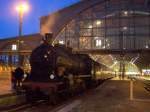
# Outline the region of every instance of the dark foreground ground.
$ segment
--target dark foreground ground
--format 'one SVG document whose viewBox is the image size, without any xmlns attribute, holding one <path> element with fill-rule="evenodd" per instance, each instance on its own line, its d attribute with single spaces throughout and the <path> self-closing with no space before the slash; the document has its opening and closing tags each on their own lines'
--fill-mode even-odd
<svg viewBox="0 0 150 112">
<path fill-rule="evenodd" d="M 134 98 L 132 102 L 129 97 L 130 93 L 129 89 L 130 85 L 129 81 L 113 80 L 110 81 L 106 82 L 91 93 L 83 98 L 80 102 L 81 103 L 69 112 L 150 112 L 150 93 L 146 91 L 143 87 L 143 84 L 136 82 L 134 82 Z"/>
<path fill-rule="evenodd" d="M 20 111 L 21 112 L 150 112 L 150 93 L 146 91 L 143 87 L 143 84 L 140 82 L 134 82 L 134 97 L 133 101 L 131 101 L 129 96 L 130 94 L 130 83 L 128 80 L 124 81 L 120 80 L 109 80 L 104 83 L 97 88 L 91 91 L 89 91 L 78 99 L 75 100 L 70 102 L 66 105 L 61 106 L 56 108 L 57 109 L 51 109 L 54 107 L 43 105 Z"/>
<path fill-rule="evenodd" d="M 138 81 L 134 81 L 134 90 L 133 94 L 134 98 L 131 102 L 130 97 L 130 81 L 128 80 L 108 80 L 94 90 L 91 90 L 72 101 L 70 101 L 66 104 L 63 104 L 57 107 L 54 107 L 49 105 L 41 104 L 37 106 L 34 106 L 30 108 L 26 108 L 16 112 L 150 112 L 150 92 L 149 92 L 144 89 L 144 85 L 142 82 Z M 9 103 L 13 101 L 14 102 L 18 101 L 18 98 L 12 99 L 14 100 L 2 100 L 2 98 L 1 96 L 0 105 L 1 107 L 4 101 L 5 101 L 5 104 Z M 19 102 L 21 100 L 20 98 Z"/>
</svg>

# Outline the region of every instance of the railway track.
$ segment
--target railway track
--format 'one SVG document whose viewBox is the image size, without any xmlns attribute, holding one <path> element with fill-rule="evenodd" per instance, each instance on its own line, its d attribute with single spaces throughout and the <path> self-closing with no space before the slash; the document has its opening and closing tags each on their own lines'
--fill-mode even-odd
<svg viewBox="0 0 150 112">
<path fill-rule="evenodd" d="M 31 105 L 26 103 L 24 104 L 16 105 L 10 108 L 3 111 L 4 112 L 15 112 L 21 110 L 23 110 L 27 108 L 31 107 Z"/>
<path fill-rule="evenodd" d="M 78 105 L 79 105 L 80 101 L 81 98 L 83 98 L 81 97 L 89 94 L 95 89 L 97 88 L 93 88 L 88 90 L 87 90 L 84 92 L 80 94 L 72 96 L 73 97 L 69 97 L 65 99 L 61 99 L 61 100 L 57 102 L 60 102 L 55 105 L 52 105 L 48 103 L 43 100 L 41 100 L 37 102 L 32 104 L 30 103 L 25 102 L 15 105 L 12 106 L 1 110 L 1 112 L 27 112 L 29 111 L 25 111 L 28 110 L 30 111 L 28 112 L 32 112 L 33 107 L 35 110 L 35 108 L 38 109 L 41 107 L 42 109 L 42 105 L 46 105 L 45 108 L 50 108 L 47 110 L 52 110 L 48 112 L 59 112 L 59 110 L 64 110 L 62 111 L 66 112 L 73 108 Z M 101 82 L 101 84 L 106 81 L 110 79 L 111 78 L 107 79 L 106 80 Z"/>
<path fill-rule="evenodd" d="M 20 94 L 12 93 L 14 94 L 9 94 L 1 96 L 0 99 L 0 112 L 9 112 L 7 110 L 11 109 L 17 106 L 21 106 L 21 105 L 25 104 L 25 95 L 24 94 Z"/>
<path fill-rule="evenodd" d="M 134 77 L 134 79 L 142 84 L 146 91 L 147 90 L 149 93 L 150 91 L 150 80 L 148 80 L 142 77 Z"/>
<path fill-rule="evenodd" d="M 32 104 L 30 103 L 25 102 L 27 103 L 21 103 L 23 104 L 16 105 L 8 109 L 3 111 L 4 112 L 16 112 L 23 111 L 27 109 L 29 109 L 33 107 L 37 107 L 43 103 L 45 102 L 41 100 L 42 101 L 37 101 L 37 102 Z"/>
<path fill-rule="evenodd" d="M 2 110 L 1 112 L 25 112 L 27 110 L 30 112 L 30 111 L 32 112 L 33 107 L 35 109 L 43 108 L 41 107 L 44 105 L 46 105 L 46 108 L 50 108 L 48 109 L 47 110 L 51 109 L 49 110 L 52 110 L 49 112 L 56 112 L 63 109 L 64 110 L 71 110 L 71 109 L 79 104 L 79 99 L 83 96 L 81 95 L 86 95 L 84 94 L 80 95 L 79 95 L 69 98 L 68 98 L 64 101 L 58 101 L 60 102 L 55 105 L 52 105 L 47 102 L 46 102 L 43 100 L 38 101 L 32 104 L 25 102 L 27 103 L 18 104 L 20 105 L 15 105 L 11 107 L 10 107 L 7 109 Z"/>
<path fill-rule="evenodd" d="M 150 91 L 150 80 L 147 80 L 142 83 L 144 83 L 144 87 L 149 93 Z"/>
</svg>

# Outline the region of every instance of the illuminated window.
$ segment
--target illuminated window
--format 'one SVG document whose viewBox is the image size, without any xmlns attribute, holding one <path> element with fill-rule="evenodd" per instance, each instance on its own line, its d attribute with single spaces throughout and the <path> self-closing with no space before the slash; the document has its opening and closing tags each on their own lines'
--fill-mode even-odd
<svg viewBox="0 0 150 112">
<path fill-rule="evenodd" d="M 17 50 L 17 45 L 15 44 L 12 45 L 12 50 Z"/>
<path fill-rule="evenodd" d="M 65 41 L 61 40 L 60 39 L 59 44 L 64 44 L 64 42 Z"/>
<path fill-rule="evenodd" d="M 97 48 L 98 46 L 102 46 L 102 40 L 96 40 L 96 44 Z"/>
<path fill-rule="evenodd" d="M 97 25 L 100 25 L 101 23 L 100 19 L 99 21 L 96 22 Z"/>
</svg>

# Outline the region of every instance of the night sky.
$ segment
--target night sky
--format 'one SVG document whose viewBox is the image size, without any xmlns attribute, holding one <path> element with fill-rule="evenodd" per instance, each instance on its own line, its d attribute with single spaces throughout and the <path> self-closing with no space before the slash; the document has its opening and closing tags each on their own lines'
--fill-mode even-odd
<svg viewBox="0 0 150 112">
<path fill-rule="evenodd" d="M 58 10 L 68 6 L 76 3 L 80 1 L 81 0 L 22 0 L 25 1 L 29 4 L 29 11 L 26 13 L 24 13 L 23 20 L 23 35 L 31 34 L 36 33 L 40 31 L 40 22 L 39 20 L 41 16 L 47 15 Z M 19 17 L 18 13 L 15 8 L 16 6 L 21 0 L 0 0 L 0 39 L 11 37 L 14 37 L 18 35 L 19 23 Z"/>
</svg>

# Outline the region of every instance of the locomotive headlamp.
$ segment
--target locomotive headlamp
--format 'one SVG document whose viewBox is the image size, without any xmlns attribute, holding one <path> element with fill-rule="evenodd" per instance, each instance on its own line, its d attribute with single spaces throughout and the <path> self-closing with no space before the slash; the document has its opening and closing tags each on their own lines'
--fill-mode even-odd
<svg viewBox="0 0 150 112">
<path fill-rule="evenodd" d="M 50 79 L 54 79 L 55 77 L 52 73 L 50 76 Z"/>
<path fill-rule="evenodd" d="M 47 58 L 47 55 L 44 55 L 44 58 Z"/>
<path fill-rule="evenodd" d="M 26 72 L 24 75 L 24 78 L 28 77 L 27 76 Z"/>
</svg>

